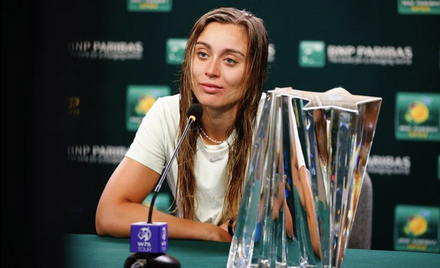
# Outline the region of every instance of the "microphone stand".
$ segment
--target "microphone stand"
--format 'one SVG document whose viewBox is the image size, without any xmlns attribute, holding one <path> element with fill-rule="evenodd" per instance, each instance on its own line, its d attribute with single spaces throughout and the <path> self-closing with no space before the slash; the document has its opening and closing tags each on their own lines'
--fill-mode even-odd
<svg viewBox="0 0 440 268">
<path fill-rule="evenodd" d="M 172 163 L 177 154 L 180 149 L 182 143 L 191 125 L 195 120 L 190 116 L 188 123 L 182 135 L 174 152 L 170 160 L 162 173 L 161 177 L 159 181 L 154 190 L 154 194 L 151 201 L 149 209 L 148 222 L 148 223 L 152 223 L 151 218 L 152 220 L 152 217 L 153 209 L 156 198 L 163 183 L 168 173 Z"/>
<path fill-rule="evenodd" d="M 181 266 L 179 261 L 174 257 L 164 252 L 156 253 L 140 252 L 136 252 L 127 258 L 124 264 L 124 268 L 145 268 L 149 267 L 166 268 L 180 268 Z M 192 123 L 195 122 L 196 118 L 194 115 L 190 115 L 188 123 L 186 127 L 170 160 L 162 173 L 158 183 L 155 187 L 153 196 L 149 207 L 148 224 L 152 224 L 152 217 L 153 209 L 156 198 L 163 183 L 168 173 L 172 163 L 177 154 L 180 149 L 182 143 Z"/>
</svg>

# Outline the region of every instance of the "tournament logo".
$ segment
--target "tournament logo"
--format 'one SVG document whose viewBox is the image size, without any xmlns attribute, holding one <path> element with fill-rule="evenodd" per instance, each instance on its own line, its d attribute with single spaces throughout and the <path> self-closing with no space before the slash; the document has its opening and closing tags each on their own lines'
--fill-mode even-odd
<svg viewBox="0 0 440 268">
<path fill-rule="evenodd" d="M 440 94 L 430 93 L 414 93 L 398 92 L 396 98 L 395 127 L 395 135 L 397 140 L 417 140 L 440 141 L 440 133 L 439 129 L 440 125 Z"/>
<path fill-rule="evenodd" d="M 172 0 L 127 0 L 127 10 L 131 12 L 170 12 L 172 8 Z"/>
<path fill-rule="evenodd" d="M 397 205 L 395 211 L 394 245 L 395 250 L 417 251 L 432 252 L 440 252 L 440 247 L 438 242 L 439 234 L 440 208 L 434 207 L 409 206 L 405 205 Z"/>
<path fill-rule="evenodd" d="M 416 214 L 417 215 L 412 215 L 408 217 L 407 221 L 407 225 L 404 228 L 404 230 L 405 234 L 415 236 L 420 236 L 426 233 L 427 227 L 428 229 L 428 225 L 427 221 L 424 216 Z"/>
<path fill-rule="evenodd" d="M 404 15 L 429 15 L 440 14 L 440 0 L 397 0 L 398 6 L 398 13 Z"/>
<path fill-rule="evenodd" d="M 316 68 L 324 67 L 326 62 L 325 43 L 321 41 L 301 41 L 299 47 L 299 66 L 309 68 L 307 67 Z"/>
<path fill-rule="evenodd" d="M 137 131 L 138 128 L 143 118 L 148 111 L 153 105 L 158 98 L 161 97 L 170 95 L 171 90 L 169 86 L 165 85 L 129 85 L 127 88 L 126 111 L 126 129 L 129 131 Z"/>
<path fill-rule="evenodd" d="M 166 63 L 171 65 L 180 64 L 183 62 L 184 58 L 185 51 L 188 39 L 179 39 L 171 38 L 167 40 L 166 47 Z"/>
</svg>

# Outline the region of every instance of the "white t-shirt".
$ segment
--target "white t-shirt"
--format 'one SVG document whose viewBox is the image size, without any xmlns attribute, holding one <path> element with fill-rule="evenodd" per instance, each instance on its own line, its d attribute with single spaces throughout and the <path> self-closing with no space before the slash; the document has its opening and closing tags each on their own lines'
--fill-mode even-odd
<svg viewBox="0 0 440 268">
<path fill-rule="evenodd" d="M 180 94 L 159 98 L 144 117 L 133 142 L 126 154 L 126 156 L 144 165 L 161 174 L 167 163 L 171 158 L 178 142 L 179 132 L 179 102 Z M 225 175 L 226 167 L 228 159 L 229 147 L 228 143 L 232 143 L 235 135 L 235 130 L 228 139 L 228 140 L 218 145 L 206 145 L 200 135 L 197 141 L 197 149 L 194 169 L 197 183 L 195 220 L 208 223 L 219 224 L 222 217 L 223 202 L 225 197 L 225 190 L 226 186 Z M 175 198 L 176 192 L 177 176 L 178 172 L 177 167 L 177 159 L 174 159 L 167 177 L 167 183 Z M 259 119 L 264 103 L 266 96 L 263 92 L 258 110 L 257 119 Z"/>
</svg>

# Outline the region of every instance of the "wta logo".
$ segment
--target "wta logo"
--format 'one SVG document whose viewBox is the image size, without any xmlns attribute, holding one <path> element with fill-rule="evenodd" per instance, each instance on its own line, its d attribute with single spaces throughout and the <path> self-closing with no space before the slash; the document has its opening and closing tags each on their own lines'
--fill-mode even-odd
<svg viewBox="0 0 440 268">
<path fill-rule="evenodd" d="M 144 227 L 140 229 L 139 230 L 139 231 L 137 235 L 139 239 L 145 241 L 145 242 L 149 241 L 152 235 L 152 234 L 149 228 L 148 227 Z"/>
</svg>

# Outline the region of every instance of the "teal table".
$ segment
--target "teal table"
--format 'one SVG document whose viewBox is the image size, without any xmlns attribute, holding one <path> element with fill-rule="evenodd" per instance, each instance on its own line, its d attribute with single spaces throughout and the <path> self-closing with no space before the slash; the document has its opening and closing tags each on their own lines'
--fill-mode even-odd
<svg viewBox="0 0 440 268">
<path fill-rule="evenodd" d="M 122 268 L 127 257 L 132 254 L 129 250 L 130 244 L 129 239 L 123 239 L 106 237 L 102 237 L 95 235 L 89 235 L 67 234 L 65 237 L 65 254 L 66 267 L 71 268 Z M 343 268 L 434 268 L 440 268 L 440 254 L 391 251 L 348 249 L 343 264 Z M 181 262 L 182 268 L 225 268 L 227 261 L 229 251 L 230 243 L 184 240 L 169 240 L 169 249 L 167 253 L 175 257 Z"/>
</svg>

